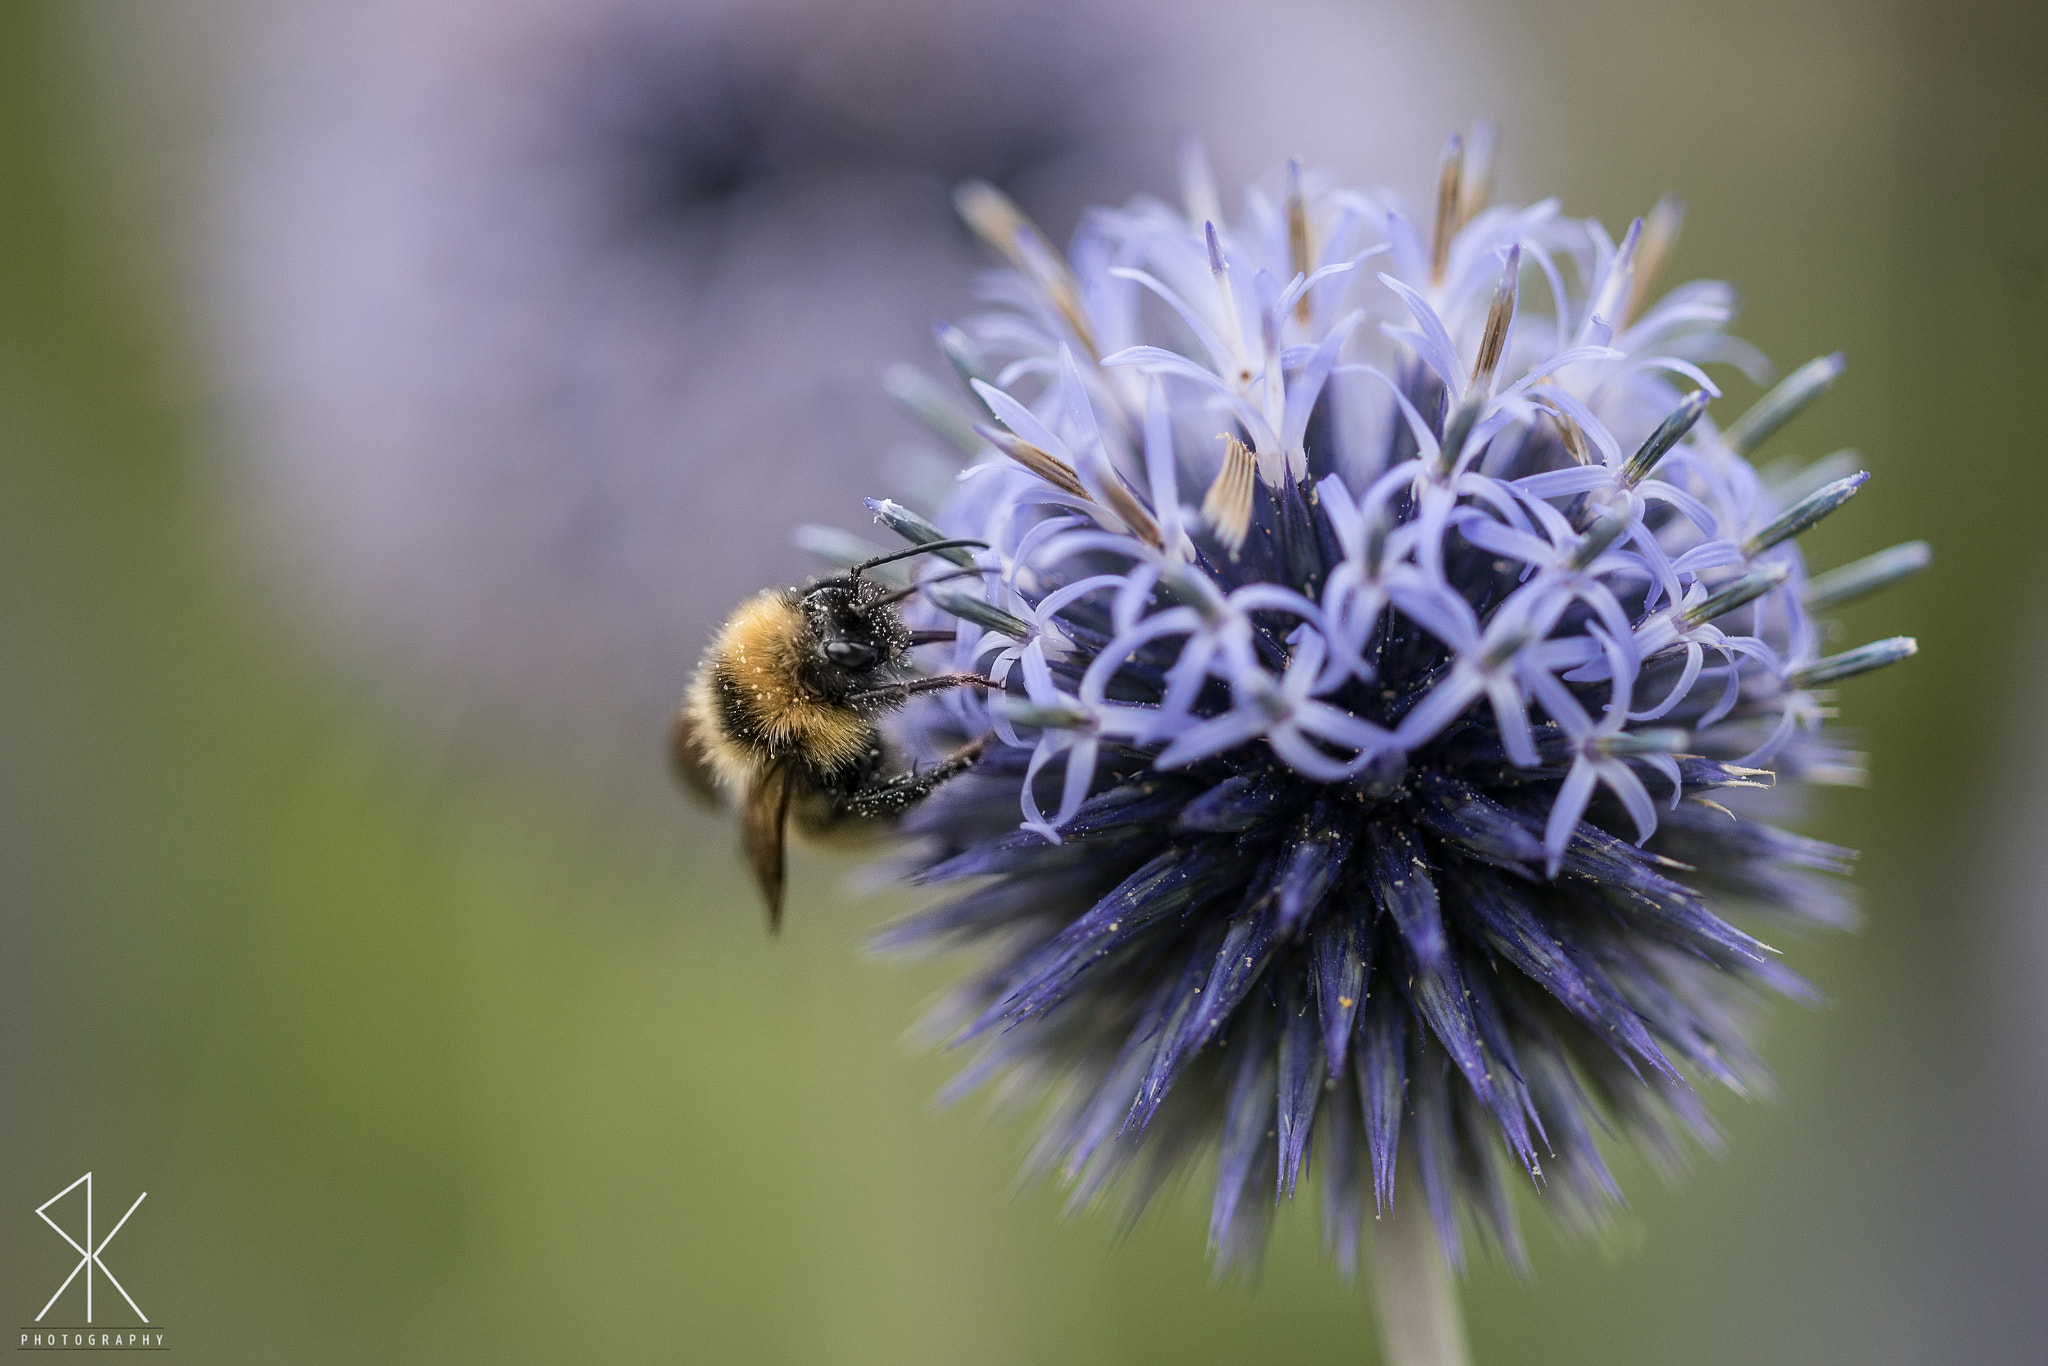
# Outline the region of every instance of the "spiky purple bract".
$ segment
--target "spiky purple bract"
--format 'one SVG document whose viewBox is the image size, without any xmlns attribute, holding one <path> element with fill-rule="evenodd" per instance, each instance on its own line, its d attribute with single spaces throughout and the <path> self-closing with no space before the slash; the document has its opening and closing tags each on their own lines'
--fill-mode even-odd
<svg viewBox="0 0 2048 1366">
<path fill-rule="evenodd" d="M 1452 150 L 1429 237 L 1390 196 L 1326 187 L 1296 166 L 1226 227 L 1194 159 L 1184 211 L 1150 199 L 1089 215 L 1064 262 L 990 189 L 964 192 L 962 209 L 1014 265 L 982 281 L 996 311 L 940 334 L 963 388 L 899 385 L 971 460 L 928 518 L 889 502 L 874 507 L 906 539 L 981 538 L 975 573 L 937 564 L 913 624 L 959 631 L 952 664 L 1008 680 L 1007 693 L 933 695 L 904 713 L 899 738 L 926 753 L 993 730 L 1001 743 L 912 817 L 904 874 L 953 895 L 884 934 L 885 946 L 977 945 L 985 960 L 938 1017 L 944 1035 L 981 1051 L 957 1090 L 991 1081 L 1044 1103 L 1032 1170 L 1060 1174 L 1083 1203 L 1119 1186 L 1133 1214 L 1178 1170 L 1216 1151 L 1211 1243 L 1223 1267 L 1254 1262 L 1273 1208 L 1311 1165 L 1320 1174 L 1329 1244 L 1348 1273 L 1363 1213 L 1419 1179 L 1449 1259 L 1462 1259 L 1461 1222 L 1521 1259 L 1509 1181 L 1523 1171 L 1576 1221 L 1595 1220 L 1618 1193 L 1595 1138 L 1619 1130 L 1671 1159 L 1713 1131 L 1695 1084 L 1750 1088 L 1763 1073 L 1744 1032 L 1758 997 L 1809 991 L 1743 928 L 1844 924 L 1849 908 L 1828 879 L 1850 856 L 1737 812 L 1759 788 L 1851 779 L 1856 764 L 1822 737 L 1818 685 L 1869 664 L 1820 658 L 1796 536 L 1861 485 L 1825 466 L 1773 489 L 1744 457 L 1837 375 L 1838 357 L 1804 368 L 1724 432 L 1705 413 L 1718 390 L 1701 366 L 1762 362 L 1723 331 L 1734 305 L 1728 286 L 1699 281 L 1647 302 L 1675 217 L 1664 211 L 1615 241 L 1557 206 L 1483 207 L 1484 180 Z"/>
</svg>

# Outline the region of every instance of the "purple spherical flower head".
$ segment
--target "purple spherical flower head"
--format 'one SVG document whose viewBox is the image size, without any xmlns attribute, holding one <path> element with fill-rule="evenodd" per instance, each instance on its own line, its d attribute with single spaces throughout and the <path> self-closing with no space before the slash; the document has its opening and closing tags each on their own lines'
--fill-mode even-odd
<svg viewBox="0 0 2048 1366">
<path fill-rule="evenodd" d="M 1329 1244 L 1348 1273 L 1364 1213 L 1418 1180 L 1449 1260 L 1462 1260 L 1461 1222 L 1521 1259 L 1510 1182 L 1530 1178 L 1576 1221 L 1596 1220 L 1618 1193 L 1595 1136 L 1620 1131 L 1675 1159 L 1683 1135 L 1712 1139 L 1699 1083 L 1749 1090 L 1763 1073 L 1745 1038 L 1747 1009 L 1762 995 L 1811 993 L 1749 929 L 1846 923 L 1851 911 L 1832 881 L 1851 856 L 1757 819 L 1790 788 L 1857 775 L 1820 729 L 1829 684 L 1912 652 L 1905 638 L 1822 659 L 1813 613 L 1924 566 L 1917 543 L 1810 580 L 1792 538 L 1852 496 L 1865 476 L 1823 462 L 1772 486 L 1745 457 L 1838 375 L 1838 356 L 1803 367 L 1725 430 L 1707 416 L 1716 362 L 1758 371 L 1762 360 L 1726 333 L 1732 290 L 1700 281 L 1655 298 L 1651 286 L 1678 224 L 1668 203 L 1620 240 L 1556 205 L 1487 206 L 1485 168 L 1452 144 L 1433 215 L 1414 218 L 1391 196 L 1327 186 L 1295 164 L 1227 224 L 1197 150 L 1184 154 L 1185 205 L 1146 200 L 1089 215 L 1065 261 L 992 189 L 968 187 L 961 209 L 1011 265 L 981 282 L 993 312 L 939 332 L 960 387 L 897 371 L 891 388 L 968 458 L 956 484 L 926 515 L 878 500 L 878 518 L 908 540 L 981 539 L 929 568 L 913 625 L 957 630 L 953 665 L 1007 681 L 1006 692 L 929 695 L 902 715 L 898 738 L 927 754 L 994 732 L 982 763 L 913 813 L 901 873 L 950 897 L 884 933 L 886 946 L 979 946 L 983 963 L 939 1013 L 943 1035 L 979 1050 L 958 1091 L 992 1082 L 1044 1105 L 1032 1169 L 1059 1173 L 1083 1202 L 1120 1188 L 1134 1214 L 1177 1170 L 1216 1150 L 1211 1242 L 1222 1267 L 1255 1262 L 1272 1209 L 1312 1163 L 1320 1175 Z"/>
</svg>

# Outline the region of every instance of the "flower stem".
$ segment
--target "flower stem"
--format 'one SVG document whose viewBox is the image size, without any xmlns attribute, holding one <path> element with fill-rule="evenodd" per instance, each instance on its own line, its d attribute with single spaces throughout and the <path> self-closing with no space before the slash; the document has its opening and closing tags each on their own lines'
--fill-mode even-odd
<svg viewBox="0 0 2048 1366">
<path fill-rule="evenodd" d="M 1368 1274 L 1380 1340 L 1382 1366 L 1469 1366 L 1470 1357 L 1455 1286 L 1443 1258 L 1436 1233 L 1415 1172 L 1408 1170 L 1396 1181 L 1393 1208 L 1372 1223 Z"/>
</svg>

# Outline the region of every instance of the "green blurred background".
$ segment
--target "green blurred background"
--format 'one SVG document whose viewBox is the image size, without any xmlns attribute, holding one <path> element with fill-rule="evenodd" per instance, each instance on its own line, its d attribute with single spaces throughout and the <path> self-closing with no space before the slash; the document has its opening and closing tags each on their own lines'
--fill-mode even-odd
<svg viewBox="0 0 2048 1366">
<path fill-rule="evenodd" d="M 162 161 L 108 105 L 108 58 L 127 7 L 15 2 L 0 9 L 0 1150 L 0 1296 L 26 1324 L 71 1260 L 31 1211 L 89 1166 L 107 1204 L 150 1195 L 107 1259 L 188 1360 L 1086 1362 L 1372 1359 L 1364 1299 L 1322 1264 L 1312 1204 L 1285 1213 L 1256 1287 L 1210 1285 L 1199 1197 L 1173 1198 L 1122 1242 L 1103 1218 L 1062 1219 L 1058 1192 L 1013 1188 L 1022 1131 L 928 1105 L 952 1065 L 903 1041 L 946 968 L 874 963 L 858 946 L 892 906 L 811 899 L 780 942 L 766 943 L 717 825 L 679 808 L 661 842 L 577 784 L 533 781 L 469 747 L 427 752 L 314 668 L 286 629 L 251 608 L 247 562 L 224 542 L 212 450 L 224 425 L 161 238 L 204 174 L 203 161 Z M 1534 1281 L 1480 1264 L 1465 1296 L 1480 1362 L 2024 1362 L 2048 1349 L 2048 1038 L 2037 856 L 2048 545 L 2038 528 L 2048 468 L 2038 417 L 2048 360 L 2048 50 L 2038 5 L 1738 3 L 1652 10 L 1590 0 L 1470 12 L 1528 80 L 1500 100 L 1509 140 L 1546 173 L 1508 178 L 1616 225 L 1674 188 L 1691 210 L 1674 276 L 1719 275 L 1744 287 L 1742 333 L 1783 365 L 1843 346 L 1850 373 L 1794 434 L 1798 450 L 1860 447 L 1876 481 L 1807 542 L 1820 566 L 1916 535 L 1937 547 L 1931 575 L 1844 613 L 1847 641 L 1911 632 L 1922 657 L 1847 688 L 1844 713 L 1874 753 L 1874 785 L 1830 798 L 1807 828 L 1863 849 L 1864 933 L 1794 946 L 1791 961 L 1835 998 L 1823 1011 L 1777 1010 L 1764 1038 L 1785 1093 L 1761 1104 L 1714 1098 L 1730 1147 L 1674 1184 L 1624 1161 L 1631 1208 L 1600 1246 L 1566 1246 L 1533 1220 Z"/>
</svg>

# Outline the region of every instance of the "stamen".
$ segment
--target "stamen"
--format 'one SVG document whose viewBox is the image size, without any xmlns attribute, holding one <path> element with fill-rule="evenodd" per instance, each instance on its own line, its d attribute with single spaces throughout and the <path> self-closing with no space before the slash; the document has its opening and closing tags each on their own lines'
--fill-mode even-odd
<svg viewBox="0 0 2048 1366">
<path fill-rule="evenodd" d="M 1113 470 L 1106 470 L 1102 476 L 1104 498 L 1109 507 L 1125 524 L 1131 533 L 1156 549 L 1164 550 L 1164 541 L 1157 522 L 1151 513 L 1129 489 Z"/>
<path fill-rule="evenodd" d="M 1791 680 L 1793 687 L 1802 689 L 1826 685 L 1874 670 L 1910 657 L 1917 653 L 1917 642 L 1913 637 L 1900 636 L 1878 641 L 1820 660 L 1794 671 Z"/>
<path fill-rule="evenodd" d="M 1694 606 L 1680 610 L 1674 619 L 1681 629 L 1692 629 L 1749 604 L 1781 586 L 1790 577 L 1790 568 L 1783 564 L 1775 564 L 1749 572 L 1713 593 Z"/>
<path fill-rule="evenodd" d="M 1747 456 L 1827 389 L 1842 372 L 1846 364 L 1844 355 L 1839 352 L 1808 362 L 1771 390 L 1746 413 L 1723 432 L 1723 441 L 1736 454 Z"/>
<path fill-rule="evenodd" d="M 978 436 L 1053 486 L 1079 499 L 1106 506 L 1120 518 L 1131 532 L 1156 548 L 1164 548 L 1163 537 L 1153 516 L 1111 471 L 1105 476 L 1103 497 L 1098 500 L 1084 484 L 1072 466 L 1038 447 L 1004 430 L 985 424 L 977 424 L 973 429 Z"/>
<path fill-rule="evenodd" d="M 973 429 L 978 436 L 1051 485 L 1076 497 L 1086 499 L 1091 497 L 1073 467 L 1057 457 L 1007 431 L 985 424 L 977 424 Z"/>
<path fill-rule="evenodd" d="M 918 367 L 904 362 L 895 362 L 886 367 L 882 376 L 884 390 L 907 414 L 966 455 L 971 456 L 979 451 L 981 443 L 975 436 L 973 419 L 954 396 Z"/>
<path fill-rule="evenodd" d="M 1805 599 L 1807 606 L 1817 612 L 1834 608 L 1917 574 L 1929 566 L 1932 560 L 1931 547 L 1925 541 L 1911 541 L 1879 552 L 1816 577 L 1807 584 Z"/>
<path fill-rule="evenodd" d="M 1626 464 L 1620 481 L 1631 488 L 1646 477 L 1675 445 L 1690 431 L 1704 411 L 1709 401 L 1709 395 L 1703 390 L 1693 390 L 1685 399 L 1653 432 Z"/>
<path fill-rule="evenodd" d="M 1683 202 L 1668 193 L 1658 201 L 1646 219 L 1629 294 L 1616 328 L 1625 328 L 1640 315 L 1649 300 L 1659 274 L 1677 241 L 1684 216 Z"/>
<path fill-rule="evenodd" d="M 1222 467 L 1206 493 L 1201 508 L 1202 514 L 1232 558 L 1236 559 L 1247 537 L 1251 518 L 1256 462 L 1251 450 L 1235 434 L 1225 433 L 1226 453 Z"/>
<path fill-rule="evenodd" d="M 1746 558 L 1751 558 L 1809 529 L 1848 501 L 1870 477 L 1867 472 L 1860 472 L 1824 486 L 1790 508 L 1743 542 L 1741 549 Z"/>
<path fill-rule="evenodd" d="M 984 180 L 970 180 L 957 187 L 954 198 L 957 211 L 978 235 L 1043 287 L 1090 357 L 1099 360 L 1100 354 L 1082 303 L 1079 288 L 1068 266 L 1046 243 L 1041 232 L 1004 193 Z"/>
<path fill-rule="evenodd" d="M 1292 157 L 1288 164 L 1288 179 L 1287 212 L 1291 263 L 1294 274 L 1304 277 L 1314 268 L 1306 206 L 1301 184 L 1302 163 L 1300 157 Z M 1311 318 L 1309 293 L 1305 292 L 1295 305 L 1296 318 L 1306 326 Z"/>
<path fill-rule="evenodd" d="M 1503 274 L 1490 308 L 1472 376 L 1473 391 L 1483 398 L 1490 398 L 1517 301 L 1521 248 L 1518 242 L 1507 253 Z"/>
<path fill-rule="evenodd" d="M 1452 239 L 1463 222 L 1462 196 L 1463 184 L 1463 140 L 1453 133 L 1446 145 L 1441 166 L 1437 210 L 1432 242 L 1431 265 L 1431 284 L 1442 284 L 1446 272 Z"/>
</svg>

